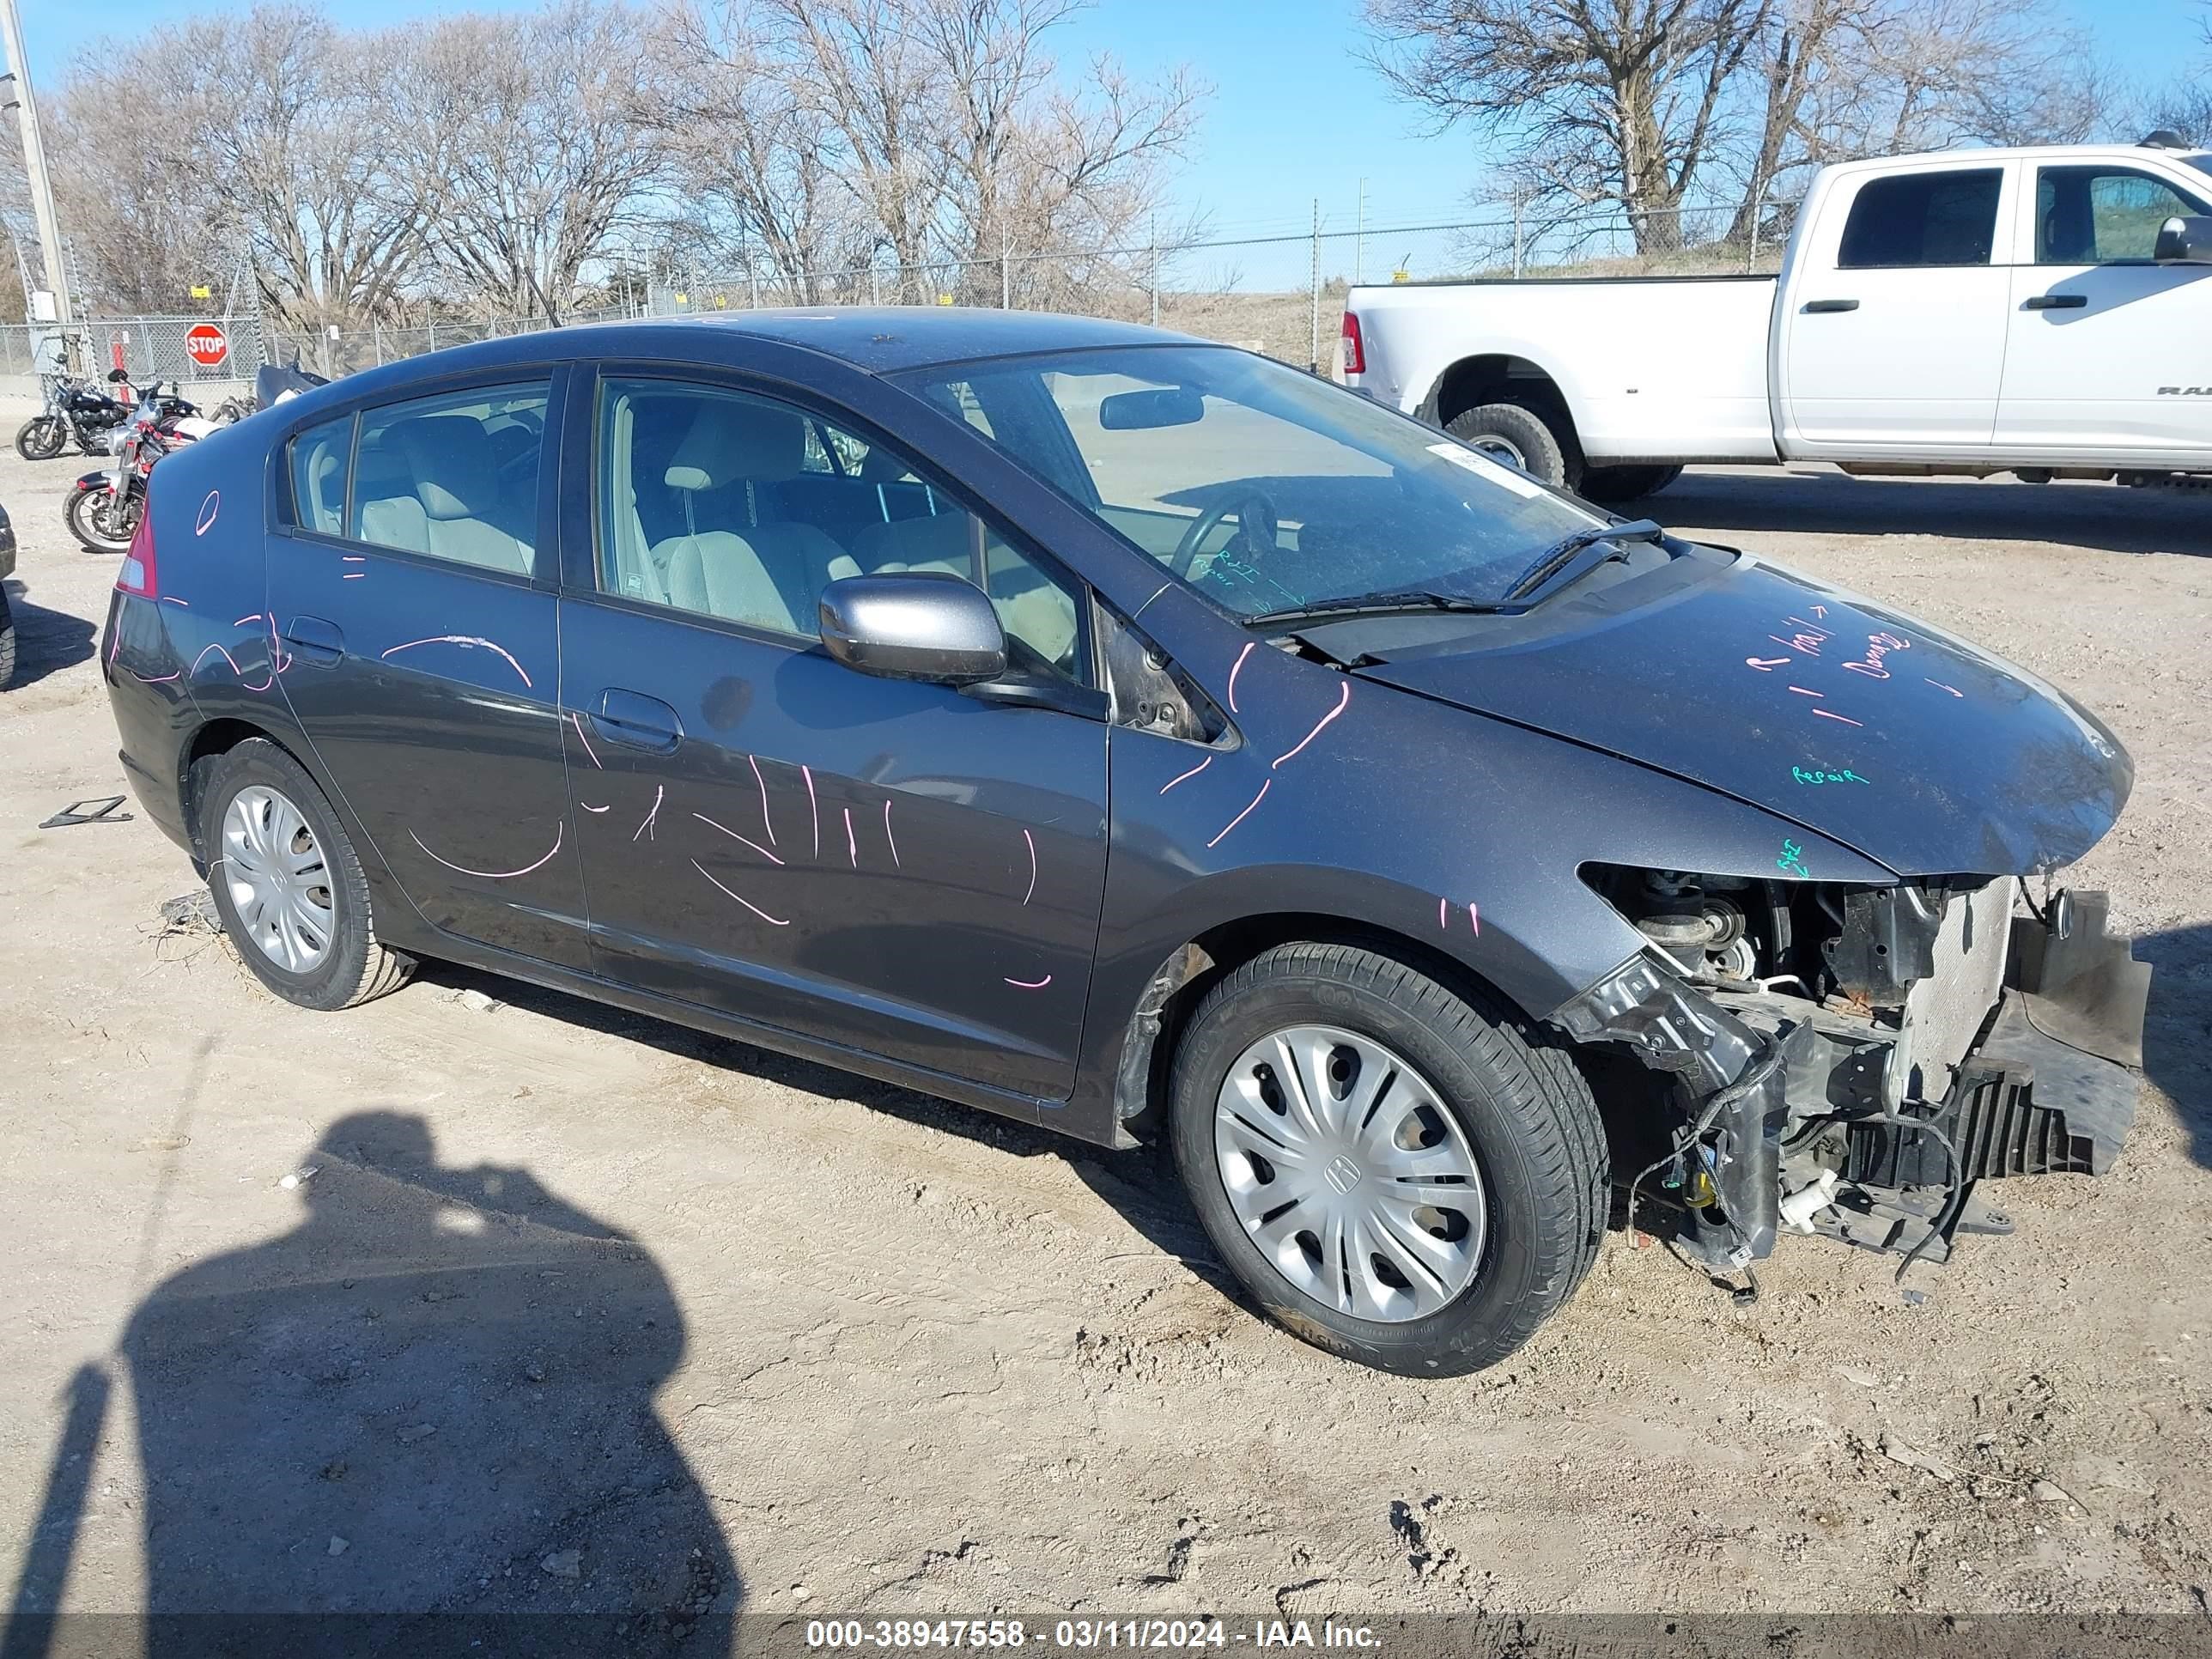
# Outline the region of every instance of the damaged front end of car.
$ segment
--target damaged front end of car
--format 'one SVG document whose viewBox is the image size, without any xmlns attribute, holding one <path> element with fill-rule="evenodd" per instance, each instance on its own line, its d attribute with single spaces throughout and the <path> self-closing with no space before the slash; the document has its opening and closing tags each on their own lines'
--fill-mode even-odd
<svg viewBox="0 0 2212 1659">
<path fill-rule="evenodd" d="M 1586 867 L 1584 878 L 1644 936 L 1645 950 L 1555 1012 L 1552 1020 L 1580 1042 L 1620 1044 L 1672 1082 L 1669 1146 L 1631 1186 L 1680 1208 L 1683 1249 L 1716 1272 L 1741 1268 L 1771 1254 L 1780 1231 L 1820 1235 L 1917 1261 L 1945 1261 L 1960 1234 L 2009 1232 L 2011 1221 L 1979 1191 L 1984 1179 L 2062 1172 L 2102 1174 L 2116 1158 L 2132 1117 L 2150 969 L 2107 930 L 2105 894 L 2060 892 L 2037 907 L 2014 877 L 1927 878 L 1887 885 L 1771 880 L 1604 866 Z"/>
</svg>

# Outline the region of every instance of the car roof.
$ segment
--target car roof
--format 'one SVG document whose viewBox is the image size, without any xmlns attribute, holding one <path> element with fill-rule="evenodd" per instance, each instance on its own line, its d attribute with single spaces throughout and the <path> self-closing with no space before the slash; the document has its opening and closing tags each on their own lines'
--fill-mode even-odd
<svg viewBox="0 0 2212 1659">
<path fill-rule="evenodd" d="M 559 331 L 587 334 L 711 329 L 757 337 L 823 353 L 867 372 L 878 374 L 981 358 L 1099 347 L 1218 343 L 1134 324 L 1045 312 L 951 307 L 870 307 L 753 309 L 688 318 L 622 320 L 586 325 Z M 616 349 L 608 341 L 599 349 Z"/>
</svg>

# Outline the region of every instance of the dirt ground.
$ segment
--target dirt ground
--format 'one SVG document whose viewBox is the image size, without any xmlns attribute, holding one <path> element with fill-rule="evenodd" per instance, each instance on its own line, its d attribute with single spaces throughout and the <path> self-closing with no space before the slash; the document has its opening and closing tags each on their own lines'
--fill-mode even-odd
<svg viewBox="0 0 2212 1659">
<path fill-rule="evenodd" d="M 29 465 L 0 454 L 0 493 L 21 534 L 21 679 L 0 702 L 0 1570 L 22 1610 L 132 1611 L 165 1585 L 232 1583 L 240 1606 L 296 1588 L 332 1609 L 653 1609 L 673 1642 L 703 1613 L 1191 1612 L 2126 1610 L 2205 1615 L 2212 1586 L 2212 495 L 1703 472 L 1661 497 L 1661 516 L 1912 609 L 2029 665 L 2100 710 L 2135 753 L 2138 786 L 2118 829 L 2075 870 L 2158 967 L 2138 1119 L 2114 1174 L 2013 1183 L 2002 1195 L 2020 1230 L 1896 1285 L 1896 1261 L 1786 1238 L 1745 1310 L 1662 1251 L 1612 1234 L 1578 1299 L 1511 1364 L 1470 1380 L 1423 1383 L 1361 1371 L 1295 1342 L 1236 1302 L 1162 1164 L 1091 1149 L 769 1054 L 449 969 L 341 1017 L 280 1006 L 207 938 L 161 935 L 157 908 L 194 885 L 185 860 L 147 823 L 39 830 L 63 804 L 123 789 L 94 646 L 116 561 L 79 552 L 59 525 L 71 461 Z M 234 1408 L 223 1436 L 189 1428 L 210 1399 Z"/>
</svg>

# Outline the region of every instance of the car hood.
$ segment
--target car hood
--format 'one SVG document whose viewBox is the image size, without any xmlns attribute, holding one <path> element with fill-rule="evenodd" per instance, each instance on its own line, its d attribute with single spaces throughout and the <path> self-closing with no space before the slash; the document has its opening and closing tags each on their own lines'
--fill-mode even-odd
<svg viewBox="0 0 2212 1659">
<path fill-rule="evenodd" d="M 1560 594 L 1495 639 L 1474 635 L 1370 659 L 1363 676 L 1615 754 L 1728 793 L 1844 843 L 1901 875 L 2021 874 L 2070 863 L 2103 836 L 2119 814 L 2133 783 L 2132 762 L 2103 723 L 2036 677 L 1914 617 L 1755 558 L 1701 549 L 1645 574 Z"/>
</svg>

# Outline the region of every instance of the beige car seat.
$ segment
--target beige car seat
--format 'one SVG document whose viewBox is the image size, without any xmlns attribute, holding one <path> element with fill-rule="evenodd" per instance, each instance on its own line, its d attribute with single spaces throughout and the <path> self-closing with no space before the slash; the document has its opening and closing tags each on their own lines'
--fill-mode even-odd
<svg viewBox="0 0 2212 1659">
<path fill-rule="evenodd" d="M 360 508 L 361 535 L 373 544 L 432 555 L 490 569 L 527 575 L 532 566 L 532 546 L 490 520 L 499 507 L 498 477 L 489 437 L 477 419 L 459 414 L 416 416 L 395 423 L 381 434 L 381 447 L 404 461 L 413 493 L 365 501 Z"/>
</svg>

